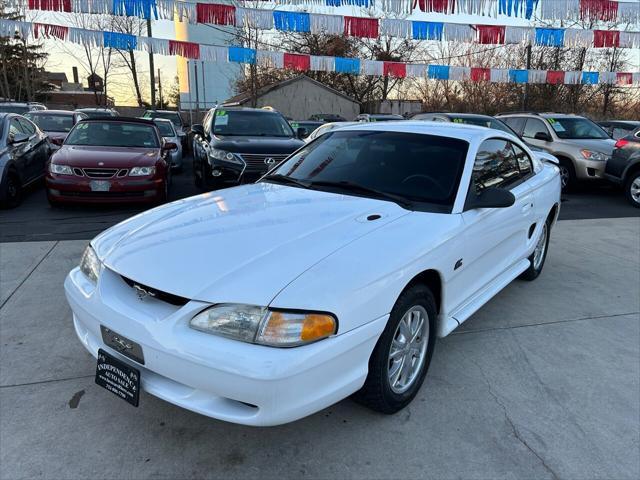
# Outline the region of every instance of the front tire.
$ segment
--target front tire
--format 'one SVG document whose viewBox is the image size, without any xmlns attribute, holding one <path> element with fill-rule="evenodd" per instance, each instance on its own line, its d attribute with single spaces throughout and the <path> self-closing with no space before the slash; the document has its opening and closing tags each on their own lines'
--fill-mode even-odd
<svg viewBox="0 0 640 480">
<path fill-rule="evenodd" d="M 0 185 L 0 207 L 10 209 L 19 206 L 22 200 L 22 187 L 19 176 L 13 171 L 9 171 L 5 179 L 4 184 Z"/>
<path fill-rule="evenodd" d="M 632 173 L 629 177 L 625 183 L 625 194 L 630 204 L 636 208 L 640 208 L 640 170 Z"/>
<path fill-rule="evenodd" d="M 564 158 L 559 158 L 560 166 L 559 164 L 562 191 L 567 191 L 574 187 L 576 183 L 576 174 L 575 169 L 571 160 Z"/>
<path fill-rule="evenodd" d="M 529 268 L 521 274 L 520 278 L 524 280 L 531 281 L 535 280 L 541 273 L 547 257 L 551 226 L 552 219 L 548 218 L 543 226 L 543 230 L 537 243 L 533 253 L 528 257 L 530 264 Z"/>
<path fill-rule="evenodd" d="M 432 292 L 424 285 L 419 284 L 409 288 L 401 294 L 391 312 L 389 320 L 370 358 L 368 375 L 363 388 L 354 394 L 354 400 L 378 412 L 392 414 L 397 412 L 409 404 L 417 394 L 425 378 L 435 346 L 437 309 Z"/>
</svg>

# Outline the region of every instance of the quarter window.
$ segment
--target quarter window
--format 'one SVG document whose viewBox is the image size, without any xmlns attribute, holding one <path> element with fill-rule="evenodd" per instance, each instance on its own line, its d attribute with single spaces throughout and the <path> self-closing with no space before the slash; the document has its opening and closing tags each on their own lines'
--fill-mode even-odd
<svg viewBox="0 0 640 480">
<path fill-rule="evenodd" d="M 19 118 L 14 118 L 10 120 L 9 131 L 9 137 L 12 137 L 16 135 L 16 134 L 25 133 L 22 128 L 18 119 Z"/>
<path fill-rule="evenodd" d="M 533 172 L 533 166 L 531 160 L 526 152 L 518 146 L 514 144 L 511 144 L 517 161 L 521 176 L 525 177 L 529 175 Z"/>
<path fill-rule="evenodd" d="M 35 134 L 36 130 L 36 128 L 34 124 L 28 120 L 23 118 L 24 119 L 19 119 L 22 129 L 26 134 L 31 135 Z"/>
<path fill-rule="evenodd" d="M 519 181 L 521 177 L 519 162 L 510 142 L 499 139 L 489 139 L 482 143 L 478 151 L 473 168 L 472 181 L 476 194 L 479 194 L 487 188 L 492 187 L 507 187 Z"/>
<path fill-rule="evenodd" d="M 534 138 L 537 133 L 543 133 L 549 135 L 548 130 L 542 120 L 530 118 L 526 120 L 525 127 L 522 136 L 526 138 Z"/>
</svg>

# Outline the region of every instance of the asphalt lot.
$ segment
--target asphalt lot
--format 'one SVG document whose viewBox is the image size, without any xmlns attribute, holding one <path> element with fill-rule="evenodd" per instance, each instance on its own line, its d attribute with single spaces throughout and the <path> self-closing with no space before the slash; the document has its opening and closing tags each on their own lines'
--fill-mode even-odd
<svg viewBox="0 0 640 480">
<path fill-rule="evenodd" d="M 21 206 L 13 210 L 0 210 L 0 242 L 56 240 L 90 239 L 108 227 L 150 207 L 70 206 L 59 208 L 50 207 L 47 202 L 44 188 L 42 184 L 32 187 Z M 620 191 L 607 184 L 584 186 L 569 194 L 564 194 L 560 219 L 566 219 L 640 217 L 640 210 L 629 205 Z M 186 157 L 184 172 L 174 175 L 169 199 L 174 200 L 202 193 L 194 186 L 192 172 L 192 160 Z"/>
<path fill-rule="evenodd" d="M 137 410 L 94 384 L 95 362 L 76 339 L 62 287 L 65 272 L 76 265 L 86 241 L 0 243 L 0 478 L 332 478 L 597 479 L 637 479 L 640 475 L 640 258 L 640 221 L 636 218 L 561 221 L 553 231 L 546 269 L 536 282 L 515 281 L 448 338 L 438 342 L 431 370 L 413 405 L 394 416 L 379 415 L 347 400 L 300 421 L 284 426 L 260 429 L 229 424 L 191 413 L 143 393 Z"/>
</svg>

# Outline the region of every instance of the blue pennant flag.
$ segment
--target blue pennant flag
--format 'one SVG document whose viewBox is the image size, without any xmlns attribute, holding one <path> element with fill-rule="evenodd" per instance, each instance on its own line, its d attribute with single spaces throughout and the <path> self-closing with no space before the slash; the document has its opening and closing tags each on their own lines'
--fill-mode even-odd
<svg viewBox="0 0 640 480">
<path fill-rule="evenodd" d="M 498 7 L 498 13 L 503 15 L 519 17 L 524 15 L 525 18 L 530 19 L 539 1 L 540 0 L 499 0 Z M 549 1 L 556 1 L 554 0 L 546 0 Z"/>
<path fill-rule="evenodd" d="M 310 32 L 310 15 L 307 13 L 292 12 L 275 10 L 273 13 L 275 28 L 282 31 L 305 32 Z"/>
<path fill-rule="evenodd" d="M 104 47 L 109 47 L 121 50 L 133 50 L 137 48 L 137 37 L 133 35 L 116 32 L 108 32 L 104 31 L 103 34 L 103 39 Z"/>
<path fill-rule="evenodd" d="M 585 84 L 597 84 L 599 80 L 599 73 L 597 72 L 583 72 L 582 75 L 582 83 Z"/>
<path fill-rule="evenodd" d="M 132 16 L 143 18 L 152 18 L 151 16 L 153 13 L 153 18 L 158 19 L 156 0 L 113 0 L 113 15 Z"/>
<path fill-rule="evenodd" d="M 517 83 L 528 83 L 528 70 L 510 69 L 509 72 L 509 78 L 510 82 Z"/>
<path fill-rule="evenodd" d="M 535 41 L 536 45 L 546 46 L 563 47 L 564 45 L 564 39 L 565 31 L 564 29 L 546 28 L 540 28 L 536 27 L 535 32 Z"/>
<path fill-rule="evenodd" d="M 449 65 L 428 65 L 428 78 L 434 79 L 447 80 L 449 79 Z"/>
<path fill-rule="evenodd" d="M 335 71 L 339 73 L 358 74 L 360 73 L 360 60 L 356 58 L 349 58 L 335 57 Z"/>
<path fill-rule="evenodd" d="M 431 40 L 441 40 L 443 31 L 443 23 L 439 22 L 412 21 L 412 39 Z"/>
<path fill-rule="evenodd" d="M 242 47 L 229 47 L 228 52 L 228 58 L 230 62 L 234 62 L 252 64 L 256 64 L 256 50 Z"/>
</svg>

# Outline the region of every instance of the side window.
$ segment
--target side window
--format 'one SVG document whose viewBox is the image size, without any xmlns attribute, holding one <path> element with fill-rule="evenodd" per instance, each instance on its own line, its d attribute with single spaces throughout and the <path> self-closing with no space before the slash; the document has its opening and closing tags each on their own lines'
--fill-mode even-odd
<svg viewBox="0 0 640 480">
<path fill-rule="evenodd" d="M 525 124 L 526 118 L 520 117 L 498 117 L 511 128 L 519 135 L 522 133 Z"/>
<path fill-rule="evenodd" d="M 12 137 L 17 134 L 21 133 L 25 133 L 22 128 L 17 117 L 10 120 L 9 128 L 8 137 Z"/>
<path fill-rule="evenodd" d="M 543 121 L 539 119 L 527 118 L 525 126 L 522 136 L 525 138 L 534 138 L 537 133 L 544 133 L 549 135 L 549 132 Z"/>
<path fill-rule="evenodd" d="M 492 187 L 506 187 L 518 181 L 521 177 L 517 159 L 510 142 L 499 139 L 490 139 L 483 142 L 478 151 L 473 168 L 472 181 L 476 194 L 479 194 L 487 188 Z"/>
<path fill-rule="evenodd" d="M 512 146 L 520 172 L 521 177 L 525 177 L 529 175 L 533 172 L 533 167 L 532 162 L 530 158 L 526 152 L 518 146 L 512 143 Z"/>
<path fill-rule="evenodd" d="M 613 127 L 612 131 L 610 132 L 613 139 L 618 140 L 623 137 L 630 133 L 629 132 L 629 131 L 622 128 L 617 127 Z"/>
<path fill-rule="evenodd" d="M 19 119 L 23 132 L 29 135 L 32 135 L 36 133 L 36 126 L 28 120 L 23 118 Z"/>
</svg>

